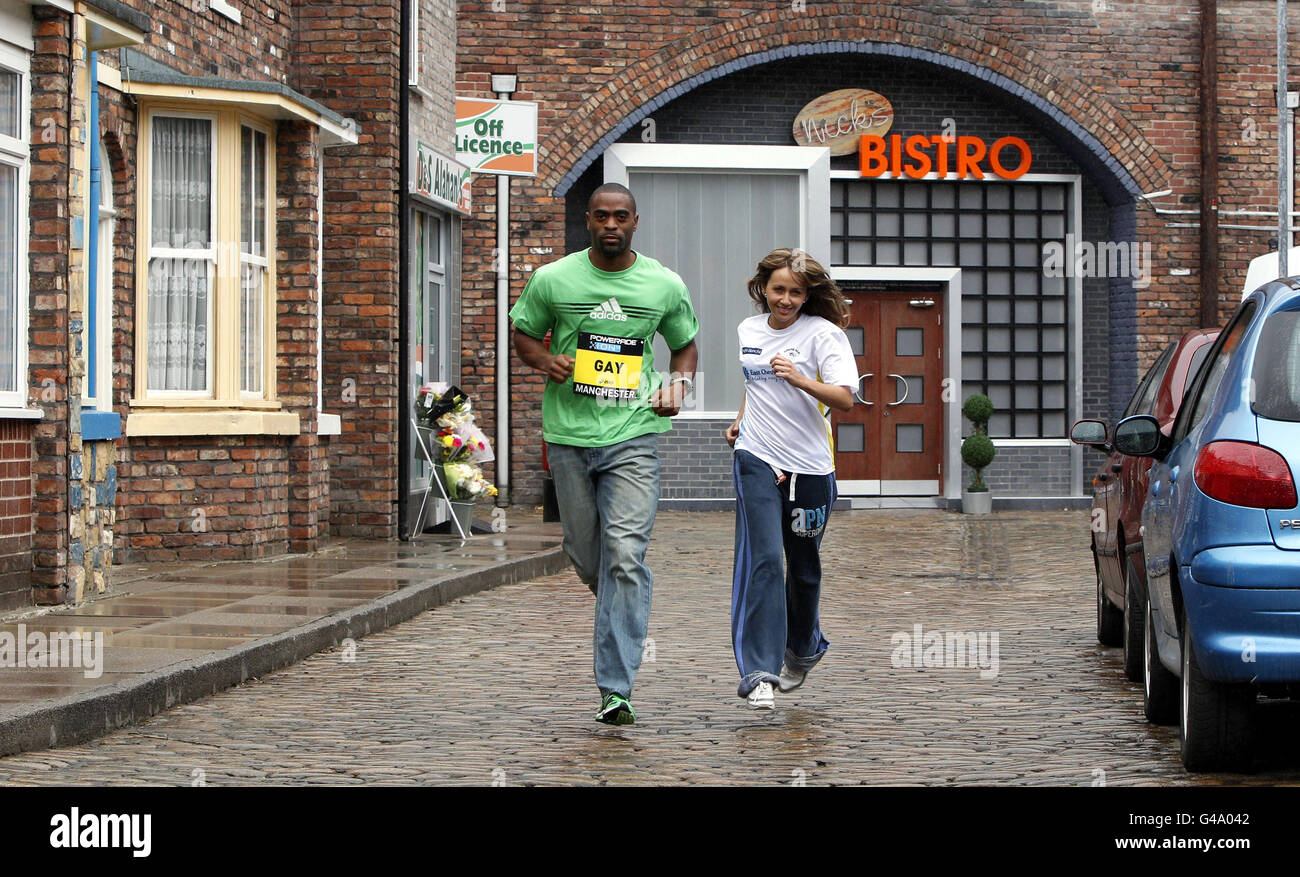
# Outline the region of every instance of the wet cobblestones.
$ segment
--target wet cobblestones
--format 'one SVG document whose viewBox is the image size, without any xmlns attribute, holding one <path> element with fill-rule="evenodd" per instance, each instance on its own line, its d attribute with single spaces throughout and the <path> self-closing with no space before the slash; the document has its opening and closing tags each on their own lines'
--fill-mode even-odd
<svg viewBox="0 0 1300 877">
<path fill-rule="evenodd" d="M 735 694 L 737 672 L 728 646 L 732 521 L 727 513 L 660 513 L 650 552 L 656 587 L 646 659 L 634 695 L 638 724 L 614 729 L 591 721 L 598 696 L 591 675 L 591 593 L 570 573 L 503 587 L 454 602 L 390 630 L 357 641 L 354 655 L 339 649 L 84 745 L 0 759 L 0 784 L 353 784 L 596 785 L 637 784 L 1226 785 L 1300 782 L 1300 760 L 1291 752 L 1297 713 L 1288 703 L 1261 710 L 1266 727 L 1262 766 L 1256 775 L 1189 776 L 1178 761 L 1177 729 L 1149 726 L 1140 714 L 1141 689 L 1123 678 L 1119 652 L 1095 642 L 1093 577 L 1085 512 L 1008 512 L 981 519 L 934 511 L 837 512 L 824 541 L 823 626 L 832 648 L 801 690 L 778 696 L 775 712 L 751 712 Z M 920 653 L 908 645 L 926 632 L 984 635 L 986 659 L 997 634 L 996 667 L 895 667 Z"/>
</svg>

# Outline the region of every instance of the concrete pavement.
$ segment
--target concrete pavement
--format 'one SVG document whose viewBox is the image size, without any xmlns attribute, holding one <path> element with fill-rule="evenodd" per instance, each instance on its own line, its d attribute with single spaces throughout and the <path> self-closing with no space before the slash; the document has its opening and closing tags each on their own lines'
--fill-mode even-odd
<svg viewBox="0 0 1300 877">
<path fill-rule="evenodd" d="M 0 754 L 79 742 L 294 663 L 321 650 L 371 634 L 470 593 L 564 568 L 558 526 L 542 524 L 539 516 L 518 513 L 507 532 L 478 535 L 468 540 L 428 534 L 408 543 L 343 540 L 315 553 L 255 561 L 202 564 L 127 564 L 115 570 L 113 590 L 77 606 L 22 610 L 0 618 Z"/>
</svg>

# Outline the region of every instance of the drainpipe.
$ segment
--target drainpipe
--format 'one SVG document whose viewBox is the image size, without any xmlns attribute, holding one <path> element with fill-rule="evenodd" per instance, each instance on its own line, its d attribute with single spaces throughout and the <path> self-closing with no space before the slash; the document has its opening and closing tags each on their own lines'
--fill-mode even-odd
<svg viewBox="0 0 1300 877">
<path fill-rule="evenodd" d="M 1287 49 L 1288 30 L 1287 21 L 1287 0 L 1277 0 L 1277 96 L 1278 130 L 1278 254 L 1279 277 L 1290 277 L 1288 259 L 1292 241 L 1290 230 L 1293 195 L 1290 188 L 1290 161 L 1287 135 L 1291 128 L 1290 109 L 1287 98 L 1288 60 Z"/>
<path fill-rule="evenodd" d="M 497 352 L 495 368 L 496 422 L 496 474 L 499 492 L 498 504 L 508 505 L 510 478 L 509 419 L 509 373 L 511 348 L 508 327 L 509 289 L 509 202 L 510 175 L 496 175 L 497 240 L 498 262 L 496 284 L 496 316 Z"/>
<path fill-rule="evenodd" d="M 496 425 L 496 474 L 499 493 L 497 503 L 501 506 L 509 505 L 511 472 L 509 437 L 510 382 L 509 376 L 512 348 L 508 321 L 509 299 L 509 275 L 510 175 L 498 174 L 496 178 L 497 266 L 496 287 L 496 361 L 495 365 Z M 499 100 L 508 100 L 518 88 L 518 79 L 516 74 L 492 74 L 489 83 Z"/>
<path fill-rule="evenodd" d="M 1217 211 L 1219 183 L 1217 129 L 1217 0 L 1200 0 L 1201 34 L 1199 124 L 1200 128 L 1200 286 L 1199 327 L 1219 326 L 1219 231 Z"/>
<path fill-rule="evenodd" d="M 398 315 L 398 397 L 396 432 L 398 439 L 397 531 L 400 539 L 410 538 L 407 531 L 411 462 L 413 450 L 410 421 L 414 403 L 410 390 L 409 335 L 408 327 L 410 303 L 409 295 L 410 273 L 409 210 L 408 183 L 409 121 L 410 41 L 418 36 L 410 33 L 410 4 L 419 0 L 401 0 L 400 6 L 399 77 L 398 90 L 399 98 L 398 181 L 399 205 L 398 216 L 399 266 Z"/>
<path fill-rule="evenodd" d="M 91 395 L 98 398 L 97 365 L 98 308 L 90 306 L 97 284 L 99 236 L 98 232 L 100 196 L 102 182 L 101 161 L 99 146 L 99 105 L 97 81 L 97 52 L 90 51 L 88 76 L 90 87 L 88 130 L 90 163 L 89 170 L 89 195 L 84 214 L 83 225 L 88 283 L 86 288 L 83 338 L 87 366 L 81 396 Z M 104 400 L 99 400 L 100 407 L 104 405 Z"/>
</svg>

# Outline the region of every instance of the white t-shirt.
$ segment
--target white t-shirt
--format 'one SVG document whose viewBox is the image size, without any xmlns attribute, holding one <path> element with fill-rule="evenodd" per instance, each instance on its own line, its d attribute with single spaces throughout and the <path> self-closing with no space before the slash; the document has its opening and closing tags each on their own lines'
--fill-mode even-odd
<svg viewBox="0 0 1300 877">
<path fill-rule="evenodd" d="M 739 323 L 740 361 L 746 380 L 745 407 L 735 448 L 746 450 L 758 458 L 787 472 L 823 475 L 834 471 L 830 425 L 824 414 L 829 408 L 774 373 L 769 362 L 779 353 L 789 359 L 801 373 L 827 384 L 857 388 L 858 376 L 850 344 L 843 330 L 823 318 L 801 313 L 792 325 L 779 331 L 768 326 L 768 314 L 758 314 Z"/>
</svg>

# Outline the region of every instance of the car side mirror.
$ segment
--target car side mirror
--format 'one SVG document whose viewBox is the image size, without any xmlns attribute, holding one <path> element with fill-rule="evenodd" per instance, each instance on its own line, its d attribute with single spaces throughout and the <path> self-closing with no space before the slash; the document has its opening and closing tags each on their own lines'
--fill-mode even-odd
<svg viewBox="0 0 1300 877">
<path fill-rule="evenodd" d="M 1116 450 L 1128 456 L 1156 458 L 1163 455 L 1165 438 L 1155 417 L 1148 415 L 1136 415 L 1120 421 L 1115 427 L 1113 444 Z"/>
<path fill-rule="evenodd" d="M 1110 447 L 1107 440 L 1108 431 L 1105 422 L 1098 420 L 1089 420 L 1085 419 L 1075 423 L 1070 432 L 1070 440 L 1077 444 L 1093 447 L 1099 450 L 1108 451 Z"/>
</svg>

